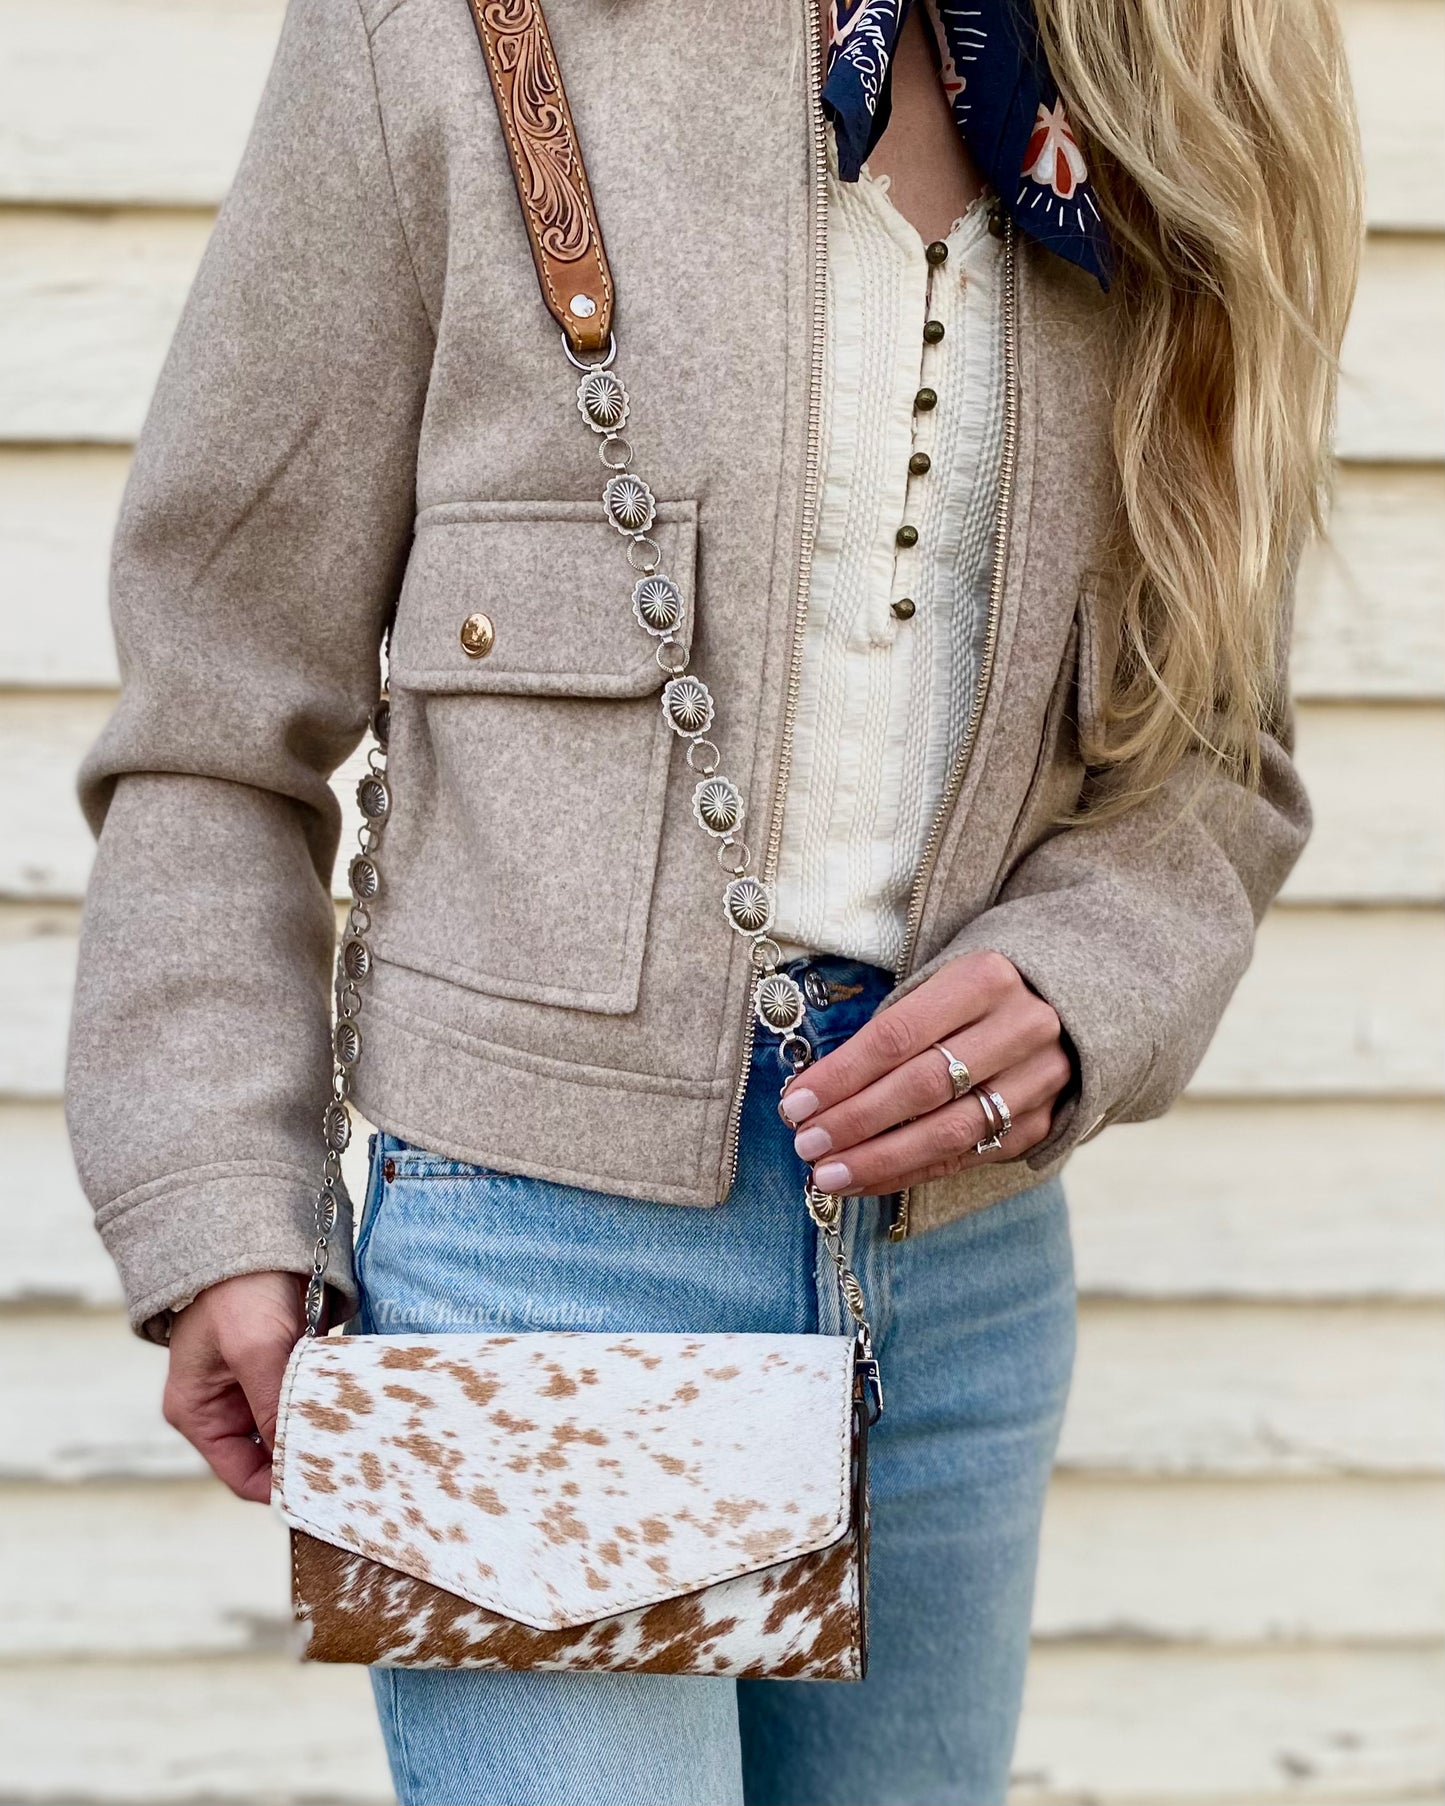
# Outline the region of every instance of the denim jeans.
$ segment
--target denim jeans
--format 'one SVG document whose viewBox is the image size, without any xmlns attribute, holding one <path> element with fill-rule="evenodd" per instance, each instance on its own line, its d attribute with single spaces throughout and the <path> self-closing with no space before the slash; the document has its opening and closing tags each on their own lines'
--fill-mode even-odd
<svg viewBox="0 0 1445 1806">
<path fill-rule="evenodd" d="M 887 1403 L 870 1443 L 872 1518 L 869 1675 L 863 1683 L 775 1682 L 627 1674 L 373 1669 L 372 1679 L 397 1792 L 405 1806 L 992 1806 L 1003 1801 L 1022 1690 L 1040 1517 L 1073 1360 L 1074 1288 L 1065 1202 L 1056 1180 L 905 1243 L 889 1241 L 887 1201 L 850 1201 L 845 1236 L 868 1294 Z M 726 1203 L 712 1210 L 639 1202 L 464 1165 L 378 1135 L 358 1251 L 363 1331 L 408 1334 L 469 1329 L 842 1333 L 836 1284 L 801 1202 L 802 1169 L 775 1106 L 784 1074 L 774 1036 L 759 1033 L 744 1108 L 737 1179 Z M 892 983 L 885 972 L 847 960 L 817 959 L 791 965 L 811 994 L 805 1032 L 821 1055 L 864 1023 Z"/>
</svg>

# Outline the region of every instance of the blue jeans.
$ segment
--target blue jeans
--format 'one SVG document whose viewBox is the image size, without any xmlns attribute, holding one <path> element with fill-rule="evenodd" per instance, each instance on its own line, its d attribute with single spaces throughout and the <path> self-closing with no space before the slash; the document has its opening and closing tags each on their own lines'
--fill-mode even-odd
<svg viewBox="0 0 1445 1806">
<path fill-rule="evenodd" d="M 846 1236 L 869 1297 L 887 1405 L 870 1445 L 872 1520 L 869 1675 L 862 1684 L 756 1681 L 626 1674 L 373 1669 L 372 1678 L 397 1792 L 405 1806 L 994 1806 L 1004 1800 L 1024 1676 L 1040 1516 L 1073 1361 L 1075 1287 L 1064 1197 L 1055 1181 L 902 1244 L 888 1241 L 886 1205 L 870 1198 L 849 1204 Z M 841 1333 L 837 1289 L 800 1200 L 801 1167 L 775 1107 L 783 1074 L 774 1037 L 760 1032 L 745 1102 L 737 1179 L 726 1204 L 710 1210 L 634 1201 L 464 1165 L 379 1135 L 358 1251 L 363 1330 L 391 1334 L 491 1328 Z M 856 1031 L 888 991 L 889 975 L 857 962 L 819 958 L 788 969 L 816 973 L 805 1031 L 821 1055 Z"/>
</svg>

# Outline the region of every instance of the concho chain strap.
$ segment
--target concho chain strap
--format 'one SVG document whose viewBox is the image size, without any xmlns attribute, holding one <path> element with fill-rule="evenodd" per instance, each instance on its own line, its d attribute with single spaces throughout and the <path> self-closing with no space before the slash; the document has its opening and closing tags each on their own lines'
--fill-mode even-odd
<svg viewBox="0 0 1445 1806">
<path fill-rule="evenodd" d="M 660 703 L 668 727 L 685 743 L 688 767 L 698 776 L 691 801 L 698 827 L 713 841 L 723 875 L 722 912 L 731 930 L 750 941 L 754 977 L 752 1005 L 758 1024 L 780 1037 L 780 1053 L 795 1075 L 811 1061 L 812 1049 L 800 1030 L 807 1010 L 801 986 L 781 967 L 783 952 L 771 935 L 775 901 L 768 885 L 751 871 L 752 853 L 742 833 L 747 808 L 742 791 L 721 769 L 721 752 L 712 738 L 716 706 L 708 686 L 689 669 L 689 650 L 678 637 L 687 611 L 679 584 L 662 570 L 662 549 L 652 534 L 659 509 L 651 486 L 633 471 L 634 449 L 625 432 L 631 412 L 630 396 L 617 372 L 615 334 L 600 359 L 584 363 L 562 334 L 563 351 L 579 372 L 575 401 L 585 426 L 597 437 L 599 458 L 608 472 L 600 497 L 605 518 L 625 541 L 628 562 L 635 575 L 630 604 L 639 627 L 655 641 L 655 660 L 666 676 Z M 383 695 L 371 722 L 377 743 L 356 794 L 363 821 L 350 869 L 351 904 L 337 959 L 332 1093 L 324 1116 L 325 1168 L 316 1203 L 316 1241 L 307 1298 L 307 1333 L 319 1334 L 330 1238 L 337 1219 L 341 1156 L 350 1136 L 346 1107 L 361 1046 L 361 989 L 370 971 L 371 908 L 381 887 L 377 857 L 391 800 L 386 771 L 387 698 Z M 843 1304 L 855 1329 L 864 1384 L 875 1410 L 881 1399 L 863 1288 L 843 1251 L 841 1199 L 814 1188 L 809 1174 L 803 1200 L 835 1268 Z"/>
</svg>

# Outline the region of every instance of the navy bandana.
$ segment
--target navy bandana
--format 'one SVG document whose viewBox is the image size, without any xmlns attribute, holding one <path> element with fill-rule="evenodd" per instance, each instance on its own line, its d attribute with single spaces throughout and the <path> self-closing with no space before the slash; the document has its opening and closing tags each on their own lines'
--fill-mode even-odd
<svg viewBox="0 0 1445 1806">
<path fill-rule="evenodd" d="M 971 4 L 921 0 L 937 49 L 941 76 L 958 128 L 989 184 L 1024 232 L 1091 273 L 1108 288 L 1111 263 L 1109 242 L 1082 155 L 1049 72 L 1029 0 L 972 0 Z M 913 0 L 830 0 L 830 43 L 822 103 L 834 125 L 840 177 L 852 182 L 886 127 L 891 107 L 891 55 Z"/>
</svg>

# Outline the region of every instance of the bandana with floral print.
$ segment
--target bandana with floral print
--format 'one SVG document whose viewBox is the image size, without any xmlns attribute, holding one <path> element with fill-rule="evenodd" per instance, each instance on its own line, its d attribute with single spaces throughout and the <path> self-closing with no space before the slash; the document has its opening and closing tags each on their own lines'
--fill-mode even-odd
<svg viewBox="0 0 1445 1806">
<path fill-rule="evenodd" d="M 1110 246 L 1085 162 L 1048 69 L 1030 0 L 974 0 L 969 4 L 920 0 L 937 49 L 940 73 L 958 128 L 991 187 L 1022 230 L 1058 254 L 1090 271 L 1106 289 L 1110 278 Z M 853 182 L 889 122 L 892 54 L 913 0 L 829 0 L 830 43 L 822 103 L 834 126 L 840 178 Z"/>
</svg>

